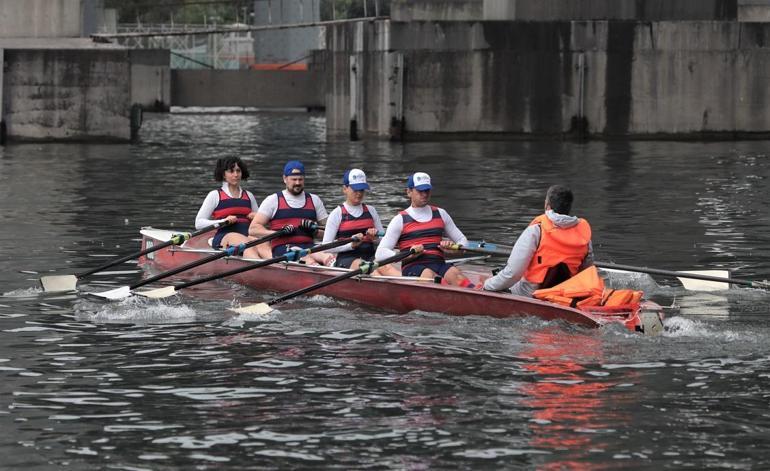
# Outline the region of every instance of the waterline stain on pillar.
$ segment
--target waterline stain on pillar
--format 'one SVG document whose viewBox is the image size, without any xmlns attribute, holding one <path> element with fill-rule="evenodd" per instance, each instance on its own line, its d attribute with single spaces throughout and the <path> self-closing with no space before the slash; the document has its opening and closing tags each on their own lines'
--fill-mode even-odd
<svg viewBox="0 0 770 471">
<path fill-rule="evenodd" d="M 625 22 L 613 21 L 608 23 L 607 54 L 607 61 L 605 73 L 605 101 L 606 125 L 603 133 L 610 135 L 624 135 L 628 133 L 631 115 L 632 81 L 632 72 L 634 52 L 634 41 L 636 22 Z"/>
</svg>

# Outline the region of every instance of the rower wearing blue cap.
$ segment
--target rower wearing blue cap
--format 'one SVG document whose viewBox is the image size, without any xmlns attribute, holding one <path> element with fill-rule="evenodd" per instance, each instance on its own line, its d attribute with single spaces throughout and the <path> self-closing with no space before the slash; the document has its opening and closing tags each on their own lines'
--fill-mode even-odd
<svg viewBox="0 0 770 471">
<path fill-rule="evenodd" d="M 263 237 L 269 235 L 289 226 L 295 231 L 291 234 L 271 240 L 272 257 L 284 255 L 291 247 L 308 248 L 314 245 L 313 238 L 318 231 L 318 226 L 324 223 L 328 215 L 320 196 L 304 191 L 305 175 L 305 168 L 303 163 L 297 160 L 290 160 L 283 167 L 283 181 L 286 188 L 281 191 L 267 196 L 260 205 L 256 215 L 253 219 L 249 228 L 249 235 L 257 237 Z M 333 255 L 324 253 L 308 254 L 303 260 L 306 264 L 327 264 L 333 261 Z"/>
<path fill-rule="evenodd" d="M 442 283 L 472 288 L 476 286 L 456 267 L 446 263 L 443 250 L 448 249 L 454 244 L 467 245 L 467 239 L 454 223 L 452 219 L 444 209 L 430 205 L 432 185 L 430 176 L 423 172 L 416 172 L 408 177 L 406 193 L 410 200 L 410 207 L 402 211 L 392 219 L 387 228 L 386 232 L 377 249 L 375 259 L 380 260 L 392 256 L 396 248 L 401 251 L 411 248 L 423 248 L 422 253 L 414 258 L 402 261 L 402 275 L 407 276 L 418 276 L 430 278 L 441 277 Z M 443 240 L 444 236 L 451 240 Z"/>
<path fill-rule="evenodd" d="M 333 210 L 326 221 L 323 243 L 328 243 L 338 238 L 345 238 L 357 235 L 363 236 L 363 240 L 351 243 L 341 247 L 326 250 L 330 253 L 336 253 L 336 260 L 334 266 L 345 268 L 357 269 L 362 261 L 373 261 L 375 252 L 375 244 L 378 233 L 384 230 L 378 213 L 374 207 L 363 203 L 366 191 L 370 189 L 366 175 L 362 169 L 352 168 L 344 173 L 342 181 L 343 185 L 342 190 L 346 198 L 344 203 Z M 372 274 L 395 276 L 400 275 L 400 270 L 390 265 L 386 265 L 375 270 Z"/>
</svg>

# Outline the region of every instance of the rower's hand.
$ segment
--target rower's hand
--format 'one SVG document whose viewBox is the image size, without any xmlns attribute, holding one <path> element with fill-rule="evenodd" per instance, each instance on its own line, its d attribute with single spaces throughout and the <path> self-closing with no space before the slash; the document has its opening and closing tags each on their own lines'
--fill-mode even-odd
<svg viewBox="0 0 770 471">
<path fill-rule="evenodd" d="M 316 222 L 309 219 L 303 219 L 300 223 L 299 228 L 306 232 L 311 233 L 309 234 L 313 235 L 317 232 L 318 228 L 318 224 Z"/>
<path fill-rule="evenodd" d="M 287 224 L 283 226 L 281 230 L 282 231 L 286 234 L 290 234 L 294 232 L 295 231 L 295 227 L 294 226 L 290 224 Z"/>
<path fill-rule="evenodd" d="M 454 242 L 450 240 L 442 240 L 439 245 L 442 250 L 445 251 L 459 251 L 459 245 Z"/>
<path fill-rule="evenodd" d="M 247 219 L 252 220 L 253 220 L 256 215 L 256 212 L 251 212 L 247 215 Z"/>
<path fill-rule="evenodd" d="M 359 233 L 352 236 L 352 238 L 351 247 L 354 249 L 360 246 L 360 244 L 364 241 L 365 237 L 363 233 Z"/>
<path fill-rule="evenodd" d="M 237 217 L 233 215 L 232 215 L 225 217 L 225 221 L 229 224 L 235 224 L 237 221 Z"/>
<path fill-rule="evenodd" d="M 376 240 L 378 235 L 378 232 L 376 228 L 369 228 L 366 232 L 366 240 L 372 242 Z"/>
</svg>

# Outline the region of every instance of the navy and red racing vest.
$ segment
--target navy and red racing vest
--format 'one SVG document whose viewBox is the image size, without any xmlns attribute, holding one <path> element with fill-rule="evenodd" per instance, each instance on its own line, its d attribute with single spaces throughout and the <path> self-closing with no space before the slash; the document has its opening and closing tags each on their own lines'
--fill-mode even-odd
<svg viewBox="0 0 770 471">
<path fill-rule="evenodd" d="M 280 237 L 271 241 L 271 247 L 275 247 L 288 244 L 289 245 L 310 244 L 314 241 L 312 234 L 299 228 L 300 223 L 303 219 L 307 219 L 317 222 L 317 216 L 315 207 L 310 193 L 305 192 L 305 203 L 303 207 L 299 208 L 294 208 L 289 205 L 281 192 L 277 192 L 278 202 L 278 206 L 276 211 L 268 226 L 272 230 L 278 231 L 288 224 L 295 226 L 295 232 L 291 235 Z"/>
<path fill-rule="evenodd" d="M 221 187 L 218 191 L 219 201 L 212 214 L 211 219 L 217 220 L 224 219 L 229 216 L 236 216 L 237 220 L 235 224 L 219 228 L 215 236 L 219 234 L 226 234 L 232 232 L 236 232 L 248 237 L 248 229 L 251 221 L 247 217 L 252 211 L 251 200 L 245 190 L 241 190 L 241 196 L 238 198 L 231 198 Z"/>
<path fill-rule="evenodd" d="M 337 233 L 337 238 L 347 238 L 360 233 L 365 234 L 367 230 L 374 227 L 374 223 L 373 218 L 366 205 L 362 203 L 363 211 L 359 217 L 352 216 L 347 210 L 344 205 L 340 205 L 341 211 L 341 221 Z M 365 258 L 373 256 L 375 252 L 374 244 L 371 242 L 362 242 L 358 247 L 350 251 L 342 252 L 347 256 L 355 256 L 361 258 Z"/>
<path fill-rule="evenodd" d="M 399 213 L 402 217 L 403 224 L 401 234 L 396 245 L 400 251 L 408 250 L 413 246 L 420 244 L 424 246 L 424 251 L 417 257 L 406 264 L 402 264 L 402 269 L 414 264 L 418 263 L 422 264 L 435 262 L 444 263 L 445 259 L 443 252 L 439 248 L 445 229 L 445 225 L 438 208 L 434 206 L 430 206 L 432 213 L 432 217 L 429 221 L 423 222 L 419 222 L 410 216 L 406 210 Z"/>
</svg>

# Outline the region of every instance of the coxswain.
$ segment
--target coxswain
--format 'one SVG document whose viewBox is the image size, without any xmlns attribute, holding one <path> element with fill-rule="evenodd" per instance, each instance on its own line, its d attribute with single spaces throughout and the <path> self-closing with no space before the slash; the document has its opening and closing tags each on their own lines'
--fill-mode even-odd
<svg viewBox="0 0 770 471">
<path fill-rule="evenodd" d="M 241 188 L 241 182 L 249 178 L 249 172 L 244 162 L 239 157 L 225 157 L 217 160 L 214 171 L 214 180 L 222 183 L 220 188 L 209 192 L 203 202 L 196 216 L 195 227 L 199 229 L 228 220 L 232 223 L 217 230 L 211 242 L 212 247 L 218 249 L 223 247 L 234 246 L 254 240 L 248 234 L 249 226 L 258 209 L 257 203 L 253 194 L 249 191 Z M 261 258 L 257 246 L 244 250 L 243 256 L 247 258 Z"/>
<path fill-rule="evenodd" d="M 531 297 L 536 290 L 552 287 L 570 278 L 584 269 L 593 265 L 593 255 L 591 239 L 591 227 L 585 219 L 570 215 L 573 201 L 573 192 L 563 185 L 554 185 L 547 189 L 544 207 L 545 212 L 535 218 L 521 234 L 514 245 L 505 267 L 494 276 L 485 280 L 483 289 L 491 291 L 502 291 L 508 289 L 515 295 Z"/>
<path fill-rule="evenodd" d="M 345 197 L 344 203 L 333 210 L 327 219 L 324 232 L 323 243 L 328 243 L 338 238 L 347 238 L 355 236 L 361 240 L 336 248 L 326 251 L 337 255 L 333 266 L 344 268 L 357 269 L 362 261 L 373 261 L 375 252 L 375 243 L 378 239 L 378 235 L 383 229 L 381 220 L 375 207 L 363 203 L 366 192 L 370 187 L 367 181 L 365 172 L 360 169 L 354 168 L 344 172 L 342 190 Z M 391 265 L 386 265 L 374 271 L 374 275 L 400 276 L 400 271 Z"/>
<path fill-rule="evenodd" d="M 453 244 L 465 245 L 468 240 L 457 227 L 448 213 L 443 209 L 429 204 L 432 188 L 430 175 L 423 172 L 416 172 L 407 179 L 406 193 L 411 203 L 410 207 L 400 212 L 390 222 L 375 254 L 376 261 L 395 255 L 395 249 L 402 251 L 412 248 L 423 250 L 421 254 L 402 262 L 402 275 L 432 278 L 440 277 L 442 283 L 473 288 L 474 286 L 456 266 L 446 263 L 443 249 L 450 249 Z M 449 240 L 443 240 L 445 235 Z"/>
<path fill-rule="evenodd" d="M 258 210 L 249 227 L 249 235 L 256 237 L 263 237 L 279 231 L 288 226 L 294 229 L 292 234 L 273 239 L 270 243 L 272 257 L 281 256 L 294 247 L 304 249 L 314 246 L 313 238 L 319 230 L 318 226 L 323 225 L 328 215 L 321 198 L 304 190 L 305 176 L 305 168 L 302 162 L 293 160 L 286 163 L 283 170 L 283 181 L 286 187 L 281 191 L 267 196 L 260 205 Z M 321 252 L 305 256 L 301 260 L 309 265 L 326 264 L 333 262 L 335 256 Z"/>
</svg>

